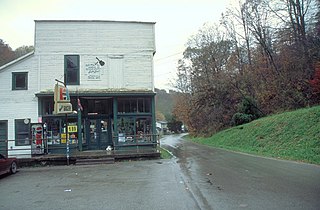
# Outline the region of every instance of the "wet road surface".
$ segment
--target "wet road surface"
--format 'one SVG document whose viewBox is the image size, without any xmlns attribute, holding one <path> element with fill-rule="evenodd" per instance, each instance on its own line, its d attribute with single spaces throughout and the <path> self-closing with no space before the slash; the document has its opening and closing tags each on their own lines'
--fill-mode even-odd
<svg viewBox="0 0 320 210">
<path fill-rule="evenodd" d="M 69 166 L 58 166 L 31 168 L 22 168 L 16 175 L 5 176 L 0 178 L 0 210 L 43 210 L 47 209 L 60 210 L 128 210 L 180 210 L 199 209 L 185 185 L 183 177 L 178 165 L 174 160 L 148 160 L 146 161 L 139 161 L 117 162 L 114 164 L 107 164 L 80 166 L 71 165 Z"/>
<path fill-rule="evenodd" d="M 161 141 L 161 146 L 172 152 L 184 175 L 184 180 L 195 201 L 200 209 L 285 209 L 292 210 L 297 209 L 320 210 L 320 166 L 287 161 L 265 158 L 222 150 L 193 143 L 182 139 L 183 135 L 175 135 L 165 136 Z"/>
<path fill-rule="evenodd" d="M 9 210 L 23 209 L 27 210 L 60 209 L 93 210 L 97 209 L 120 210 L 124 209 L 137 210 L 147 209 L 162 210 L 216 209 L 220 210 L 229 209 L 301 209 L 305 210 L 320 209 L 320 166 L 257 157 L 215 149 L 185 141 L 181 139 L 182 135 L 165 136 L 161 141 L 162 146 L 168 148 L 176 157 L 170 160 L 157 160 L 118 162 L 114 164 L 107 164 L 84 166 L 62 166 L 23 168 L 15 175 L 5 176 L 0 177 L 0 209 Z"/>
</svg>

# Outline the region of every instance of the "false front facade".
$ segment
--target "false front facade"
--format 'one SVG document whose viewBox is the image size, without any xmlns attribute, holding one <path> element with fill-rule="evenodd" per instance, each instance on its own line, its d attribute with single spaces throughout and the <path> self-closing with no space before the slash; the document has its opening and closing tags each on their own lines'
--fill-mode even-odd
<svg viewBox="0 0 320 210">
<path fill-rule="evenodd" d="M 130 147 L 155 147 L 156 142 L 154 76 L 153 71 L 153 58 L 155 51 L 155 40 L 154 23 L 148 22 L 102 21 L 52 21 L 40 20 L 35 22 L 35 51 L 28 54 L 12 62 L 0 67 L 0 96 L 5 103 L 0 103 L 0 139 L 7 139 L 6 145 L 3 141 L 0 150 L 7 147 L 7 155 L 21 157 L 39 153 L 64 151 L 65 146 L 68 142 L 73 150 L 104 150 L 108 147 L 119 149 Z M 66 85 L 65 93 L 71 104 L 72 113 L 64 114 L 55 114 L 54 87 L 57 82 Z"/>
</svg>

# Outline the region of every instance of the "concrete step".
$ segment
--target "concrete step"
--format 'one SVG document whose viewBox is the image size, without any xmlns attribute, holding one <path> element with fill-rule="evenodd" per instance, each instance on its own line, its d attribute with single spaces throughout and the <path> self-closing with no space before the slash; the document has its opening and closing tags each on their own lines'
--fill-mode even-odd
<svg viewBox="0 0 320 210">
<path fill-rule="evenodd" d="M 76 161 L 76 165 L 88 165 L 105 164 L 111 164 L 115 163 L 115 158 L 113 157 L 110 157 L 106 158 L 78 158 Z"/>
</svg>

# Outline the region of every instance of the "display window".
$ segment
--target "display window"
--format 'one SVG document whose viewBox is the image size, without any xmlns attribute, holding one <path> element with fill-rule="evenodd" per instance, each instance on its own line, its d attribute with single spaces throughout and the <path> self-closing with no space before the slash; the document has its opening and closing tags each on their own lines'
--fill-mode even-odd
<svg viewBox="0 0 320 210">
<path fill-rule="evenodd" d="M 65 144 L 66 142 L 66 123 L 65 118 L 45 118 L 44 121 L 46 125 L 46 133 L 47 137 L 48 145 L 54 145 Z M 77 134 L 78 136 L 77 129 L 77 124 L 76 119 L 68 119 L 68 135 L 69 143 L 72 144 L 76 144 L 77 142 Z"/>
<path fill-rule="evenodd" d="M 133 116 L 135 117 L 120 117 L 118 120 L 118 142 L 123 144 L 127 144 L 146 143 L 150 143 L 152 139 L 152 123 L 151 117 L 139 117 Z"/>
</svg>

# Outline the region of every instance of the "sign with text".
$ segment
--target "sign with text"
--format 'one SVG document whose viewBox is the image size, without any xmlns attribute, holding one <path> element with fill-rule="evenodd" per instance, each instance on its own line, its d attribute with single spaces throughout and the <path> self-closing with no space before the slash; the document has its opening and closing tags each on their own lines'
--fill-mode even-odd
<svg viewBox="0 0 320 210">
<path fill-rule="evenodd" d="M 57 105 L 56 114 L 69 114 L 73 112 L 72 109 L 72 104 L 70 103 L 56 103 Z"/>
<path fill-rule="evenodd" d="M 68 128 L 68 132 L 71 133 L 76 133 L 77 131 L 77 125 L 69 125 Z"/>
<path fill-rule="evenodd" d="M 65 86 L 58 84 L 55 85 L 54 96 L 54 101 L 57 102 L 70 102 L 70 97 L 68 91 L 68 90 Z"/>
<path fill-rule="evenodd" d="M 55 83 L 54 94 L 54 114 L 69 114 L 73 112 L 72 109 L 72 105 L 70 102 L 70 98 L 67 87 L 64 86 L 57 83 L 56 85 Z"/>
<path fill-rule="evenodd" d="M 87 75 L 87 79 L 90 80 L 101 80 L 101 70 L 99 65 L 93 64 L 86 64 L 85 67 L 85 74 Z"/>
<path fill-rule="evenodd" d="M 61 143 L 64 144 L 66 143 L 66 138 L 67 140 L 66 135 L 66 133 L 62 133 L 61 136 Z M 68 133 L 68 140 L 70 136 Z"/>
</svg>

